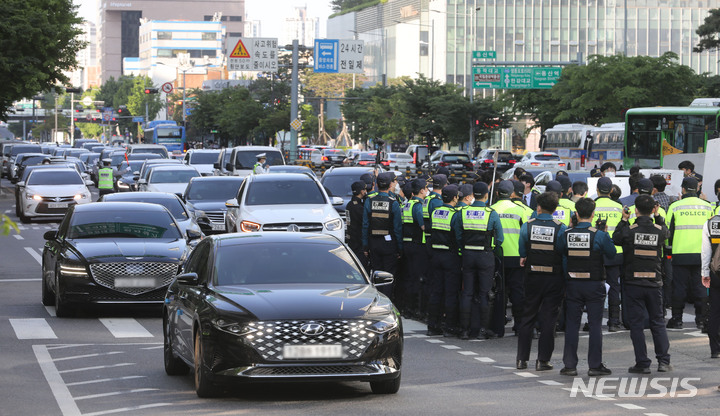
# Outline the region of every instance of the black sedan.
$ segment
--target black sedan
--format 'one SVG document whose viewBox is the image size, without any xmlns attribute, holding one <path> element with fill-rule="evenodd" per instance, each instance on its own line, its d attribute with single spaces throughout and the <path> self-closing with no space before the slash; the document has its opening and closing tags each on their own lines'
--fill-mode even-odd
<svg viewBox="0 0 720 416">
<path fill-rule="evenodd" d="M 182 197 L 186 203 L 189 210 L 202 231 L 206 235 L 221 233 L 226 232 L 225 223 L 225 218 L 227 210 L 225 203 L 226 201 L 235 197 L 244 179 L 236 176 L 206 176 L 202 177 L 195 177 L 191 179 Z"/>
<path fill-rule="evenodd" d="M 402 321 L 391 301 L 374 286 L 392 283 L 392 274 L 377 271 L 370 278 L 346 246 L 332 236 L 321 234 L 276 232 L 272 233 L 230 234 L 206 237 L 194 249 L 177 278 L 168 289 L 163 309 L 164 363 L 167 375 L 184 375 L 193 367 L 196 393 L 202 398 L 217 394 L 216 383 L 235 381 L 367 381 L 375 393 L 393 394 L 399 391 L 403 345 Z"/>
<path fill-rule="evenodd" d="M 95 203 L 71 206 L 57 230 L 46 232 L 42 263 L 42 301 L 44 305 L 55 305 L 57 317 L 69 316 L 74 308 L 82 304 L 126 303 L 137 304 L 162 304 L 167 287 L 174 278 L 187 255 L 188 245 L 171 214 L 162 205 L 118 202 L 114 203 Z M 200 238 L 200 233 L 188 230 L 188 239 Z"/>
</svg>

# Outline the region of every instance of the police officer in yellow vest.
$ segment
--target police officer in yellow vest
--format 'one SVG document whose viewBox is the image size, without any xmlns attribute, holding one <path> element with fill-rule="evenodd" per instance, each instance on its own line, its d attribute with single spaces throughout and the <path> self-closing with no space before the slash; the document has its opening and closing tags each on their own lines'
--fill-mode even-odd
<svg viewBox="0 0 720 416">
<path fill-rule="evenodd" d="M 524 293 L 523 286 L 525 275 L 525 269 L 520 266 L 519 245 L 520 231 L 522 224 L 528 221 L 532 211 L 518 197 L 519 204 L 514 202 L 510 197 L 517 196 L 514 184 L 506 180 L 499 183 L 497 187 L 499 199 L 492 207 L 498 214 L 503 231 L 502 251 L 506 293 L 512 305 L 513 329 L 517 335 L 517 327 L 522 314 Z M 518 181 L 520 188 L 516 191 L 522 193 L 523 185 Z"/>
<path fill-rule="evenodd" d="M 572 217 L 574 214 L 574 204 L 569 200 L 563 198 L 562 186 L 559 181 L 554 180 L 548 182 L 546 186 L 546 192 L 554 192 L 558 197 L 558 207 L 552 215 L 554 219 L 559 221 L 567 227 L 570 226 Z M 530 218 L 535 218 L 538 213 L 534 213 Z M 570 208 L 572 204 L 573 208 Z"/>
<path fill-rule="evenodd" d="M 103 160 L 103 167 L 98 170 L 98 183 L 99 197 L 114 192 L 113 169 L 111 167 L 111 160 Z"/>
<path fill-rule="evenodd" d="M 621 303 L 620 294 L 621 290 L 620 281 L 620 276 L 622 272 L 623 257 L 622 256 L 622 247 L 616 245 L 617 254 L 613 257 L 606 257 L 604 260 L 606 276 L 606 282 L 610 287 L 608 291 L 608 331 L 615 332 L 621 330 Z M 602 177 L 598 180 L 597 187 L 597 193 L 595 215 L 593 222 L 593 227 L 606 231 L 612 237 L 617 226 L 622 219 L 623 207 L 618 203 L 614 201 L 609 196 L 613 186 L 612 180 L 608 177 Z"/>
<path fill-rule="evenodd" d="M 459 199 L 459 191 L 456 185 L 447 185 L 442 190 L 442 196 L 443 205 L 433 210 L 431 216 L 431 247 L 432 251 L 431 264 L 432 271 L 429 277 L 428 336 L 441 334 L 447 337 L 456 335 L 458 328 L 458 318 L 459 296 L 462 281 L 460 257 L 460 218 L 455 207 Z M 444 309 L 444 321 L 440 318 Z"/>
<path fill-rule="evenodd" d="M 257 161 L 253 168 L 253 174 L 260 174 L 267 173 L 266 160 L 266 153 L 262 153 L 257 155 L 256 154 Z"/>
<path fill-rule="evenodd" d="M 720 215 L 716 214 L 706 222 L 703 228 L 702 253 L 701 252 L 702 266 L 702 285 L 709 290 L 709 297 L 710 309 L 708 323 L 706 328 L 708 335 L 711 354 L 711 358 L 720 358 L 720 276 L 709 268 L 713 255 L 718 249 L 720 245 Z"/>
<path fill-rule="evenodd" d="M 682 198 L 669 206 L 667 217 L 667 222 L 670 233 L 670 243 L 672 249 L 673 286 L 672 307 L 672 317 L 667 324 L 667 328 L 682 328 L 682 316 L 686 300 L 689 296 L 695 302 L 695 319 L 697 327 L 702 330 L 706 324 L 709 308 L 707 290 L 702 286 L 701 277 L 701 265 L 702 229 L 704 224 L 713 214 L 713 208 L 710 203 L 698 197 L 698 181 L 693 177 L 688 176 L 683 179 L 682 186 Z"/>
<path fill-rule="evenodd" d="M 462 288 L 460 304 L 460 311 L 461 339 L 469 339 L 471 335 L 482 339 L 494 338 L 498 336 L 490 330 L 490 320 L 491 316 L 490 299 L 495 269 L 494 247 L 503 244 L 503 229 L 498 215 L 492 208 L 485 206 L 488 199 L 488 186 L 483 182 L 477 182 L 471 188 L 475 201 L 460 210 L 461 221 L 462 279 Z"/>
<path fill-rule="evenodd" d="M 428 265 L 424 233 L 425 225 L 422 212 L 423 202 L 428 193 L 427 182 L 423 179 L 415 179 L 410 183 L 411 197 L 402 205 L 403 235 L 403 247 L 406 263 L 405 299 L 403 303 L 406 316 L 419 318 L 422 312 L 420 298 L 422 283 L 421 278 L 425 276 L 425 271 Z"/>
</svg>

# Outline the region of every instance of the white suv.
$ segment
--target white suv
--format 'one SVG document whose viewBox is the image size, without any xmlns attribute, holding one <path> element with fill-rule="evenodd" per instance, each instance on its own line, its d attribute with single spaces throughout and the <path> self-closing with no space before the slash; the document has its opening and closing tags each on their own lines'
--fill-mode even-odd
<svg viewBox="0 0 720 416">
<path fill-rule="evenodd" d="M 324 233 L 333 235 L 343 242 L 345 233 L 343 221 L 333 206 L 343 204 L 342 197 L 329 197 L 320 182 L 310 175 L 301 173 L 278 173 L 276 174 L 252 175 L 245 178 L 236 198 L 227 201 L 226 231 L 233 232 L 290 231 Z"/>
</svg>

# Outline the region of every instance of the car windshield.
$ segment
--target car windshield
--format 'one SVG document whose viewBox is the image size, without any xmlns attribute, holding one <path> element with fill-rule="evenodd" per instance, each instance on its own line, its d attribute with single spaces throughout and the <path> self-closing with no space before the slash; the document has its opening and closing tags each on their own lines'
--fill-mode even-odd
<svg viewBox="0 0 720 416">
<path fill-rule="evenodd" d="M 241 169 L 252 169 L 257 161 L 257 154 L 266 153 L 266 162 L 268 166 L 285 164 L 283 162 L 281 153 L 276 151 L 267 151 L 256 150 L 252 151 L 237 151 L 236 164 Z"/>
<path fill-rule="evenodd" d="M 558 155 L 550 154 L 536 154 L 535 156 L 535 160 L 544 161 L 559 161 L 560 159 Z"/>
<path fill-rule="evenodd" d="M 152 173 L 149 182 L 152 183 L 188 183 L 191 178 L 200 176 L 200 174 L 193 170 L 159 170 Z"/>
<path fill-rule="evenodd" d="M 470 161 L 470 158 L 466 155 L 461 155 L 447 154 L 442 158 L 445 162 L 452 163 L 465 163 Z"/>
<path fill-rule="evenodd" d="M 176 198 L 157 197 L 149 196 L 143 196 L 142 193 L 122 193 L 120 197 L 118 197 L 116 201 L 110 196 L 106 201 L 108 202 L 141 202 L 161 205 L 168 209 L 175 219 L 182 221 L 188 219 L 189 217 L 181 202 Z M 130 194 L 132 196 L 126 196 L 126 194 Z"/>
<path fill-rule="evenodd" d="M 67 238 L 71 239 L 88 238 L 132 238 L 155 239 L 179 239 L 181 235 L 173 219 L 167 212 L 151 211 L 122 211 L 100 210 L 96 212 L 89 212 L 77 213 L 72 217 Z"/>
<path fill-rule="evenodd" d="M 242 181 L 236 181 L 216 180 L 214 181 L 195 181 L 191 182 L 187 191 L 187 201 L 225 201 L 236 196 Z"/>
<path fill-rule="evenodd" d="M 344 195 L 348 196 L 352 196 L 352 183 L 360 180 L 358 175 L 331 175 L 324 177 L 322 182 L 323 186 L 331 191 L 332 195 L 336 196 L 340 196 Z"/>
<path fill-rule="evenodd" d="M 79 174 L 74 171 L 34 171 L 28 179 L 27 185 L 82 185 L 83 181 Z"/>
<path fill-rule="evenodd" d="M 219 152 L 196 152 L 191 154 L 190 160 L 190 164 L 207 164 L 212 165 L 217 161 Z"/>
<path fill-rule="evenodd" d="M 326 149 L 323 151 L 325 156 L 345 156 L 345 152 L 340 149 Z"/>
<path fill-rule="evenodd" d="M 220 246 L 216 255 L 215 270 L 215 281 L 217 285 L 278 284 L 367 284 L 366 280 L 345 247 L 333 244 L 313 243 L 306 241 L 302 244 L 290 243 L 262 243 Z"/>
<path fill-rule="evenodd" d="M 166 157 L 167 155 L 167 150 L 163 148 L 138 148 L 134 150 L 138 151 L 136 152 L 148 153 L 157 154 L 163 156 L 161 157 Z"/>
<path fill-rule="evenodd" d="M 40 145 L 14 145 L 11 150 L 10 152 L 10 156 L 15 156 L 21 153 L 42 153 L 42 149 Z"/>
<path fill-rule="evenodd" d="M 41 156 L 31 156 L 24 159 L 22 160 L 20 164 L 25 166 L 36 165 L 41 164 L 44 160 L 48 159 L 47 158 L 46 154 Z"/>
<path fill-rule="evenodd" d="M 278 165 L 270 167 L 269 171 L 272 173 L 302 173 L 315 174 L 310 168 L 304 166 L 288 165 Z"/>
<path fill-rule="evenodd" d="M 325 204 L 326 202 L 324 195 L 314 181 L 310 180 L 306 180 L 302 181 L 298 180 L 285 180 L 276 182 L 270 181 L 254 182 L 249 186 L 245 202 L 248 205 L 281 205 L 304 204 Z"/>
<path fill-rule="evenodd" d="M 375 160 L 376 154 L 377 153 L 363 153 L 359 155 L 359 160 Z"/>
<path fill-rule="evenodd" d="M 145 161 L 139 160 L 137 161 L 130 161 L 128 170 L 128 163 L 127 161 L 123 161 L 120 165 L 118 170 L 122 175 L 129 174 L 133 174 L 133 172 L 138 171 L 142 166 L 144 162 Z"/>
</svg>

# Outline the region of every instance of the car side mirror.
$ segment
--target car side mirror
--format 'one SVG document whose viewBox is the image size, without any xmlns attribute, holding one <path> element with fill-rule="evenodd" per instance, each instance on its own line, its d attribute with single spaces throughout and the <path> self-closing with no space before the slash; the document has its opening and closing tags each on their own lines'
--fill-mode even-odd
<svg viewBox="0 0 720 416">
<path fill-rule="evenodd" d="M 375 286 L 383 286 L 388 285 L 393 283 L 395 277 L 391 273 L 383 271 L 374 271 L 372 274 L 372 281 Z"/>
<path fill-rule="evenodd" d="M 203 237 L 202 233 L 196 230 L 191 229 L 187 229 L 189 230 L 186 230 L 186 234 L 188 241 L 191 241 L 199 239 Z"/>
<path fill-rule="evenodd" d="M 93 180 L 87 179 L 84 181 L 86 186 L 93 186 L 94 184 Z"/>
<path fill-rule="evenodd" d="M 331 201 L 332 205 L 342 205 L 344 202 L 343 198 L 339 197 L 331 197 Z"/>
<path fill-rule="evenodd" d="M 142 185 L 147 184 L 147 180 L 145 179 L 140 179 L 136 182 L 140 185 Z"/>
<path fill-rule="evenodd" d="M 236 198 L 231 198 L 233 199 L 230 199 L 225 202 L 225 206 L 228 208 L 239 208 L 239 206 L 238 202 Z"/>
<path fill-rule="evenodd" d="M 23 181 L 19 181 L 21 182 L 17 182 L 16 185 L 16 186 L 20 187 L 24 187 L 25 186 L 25 182 Z"/>
<path fill-rule="evenodd" d="M 177 282 L 181 284 L 191 286 L 195 286 L 198 284 L 199 280 L 197 273 L 186 273 L 178 275 L 176 277 Z"/>
<path fill-rule="evenodd" d="M 230 162 L 229 162 L 225 165 L 225 169 L 228 171 L 233 171 L 234 168 L 234 164 Z"/>
<path fill-rule="evenodd" d="M 218 169 L 218 171 L 221 167 L 220 163 L 219 162 L 215 162 L 214 164 L 213 162 L 213 167 L 214 169 Z"/>
<path fill-rule="evenodd" d="M 43 235 L 44 240 L 48 241 L 56 239 L 57 235 L 57 230 L 52 230 L 45 232 Z"/>
</svg>

